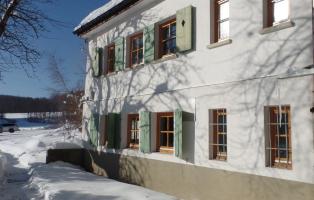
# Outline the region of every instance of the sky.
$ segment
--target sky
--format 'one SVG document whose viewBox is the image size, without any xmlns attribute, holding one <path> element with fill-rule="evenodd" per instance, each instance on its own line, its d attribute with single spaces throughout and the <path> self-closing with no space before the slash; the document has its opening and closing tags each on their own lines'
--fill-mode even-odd
<svg viewBox="0 0 314 200">
<path fill-rule="evenodd" d="M 3 79 L 0 83 L 0 95 L 9 95 L 33 97 L 49 97 L 51 94 L 51 90 L 47 90 L 53 86 L 51 81 L 50 81 L 47 69 L 48 63 L 48 55 L 54 55 L 61 61 L 60 66 L 67 80 L 71 86 L 75 86 L 80 79 L 85 79 L 83 74 L 86 62 L 83 49 L 84 47 L 84 41 L 72 33 L 75 26 L 79 24 L 82 19 L 95 9 L 105 4 L 109 0 L 55 0 L 53 4 L 42 6 L 41 9 L 50 17 L 64 23 L 65 25 L 61 27 L 49 27 L 49 32 L 44 33 L 43 37 L 35 41 L 34 42 L 42 54 L 42 58 L 35 73 L 29 77 L 25 71 L 21 69 L 13 69 L 7 73 L 3 73 Z"/>
</svg>

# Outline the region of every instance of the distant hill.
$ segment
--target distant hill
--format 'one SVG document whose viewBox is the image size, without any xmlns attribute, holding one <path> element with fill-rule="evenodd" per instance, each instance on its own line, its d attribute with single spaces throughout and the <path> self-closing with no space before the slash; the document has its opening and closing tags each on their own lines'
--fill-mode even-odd
<svg viewBox="0 0 314 200">
<path fill-rule="evenodd" d="M 5 95 L 0 95 L 0 113 L 18 113 L 39 112 L 54 112 L 59 111 L 58 107 L 58 103 L 55 99 L 41 98 L 22 97 Z"/>
</svg>

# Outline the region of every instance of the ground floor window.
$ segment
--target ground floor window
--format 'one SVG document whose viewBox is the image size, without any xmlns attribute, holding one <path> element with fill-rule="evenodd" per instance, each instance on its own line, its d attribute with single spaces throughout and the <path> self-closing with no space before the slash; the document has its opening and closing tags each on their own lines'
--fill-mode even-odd
<svg viewBox="0 0 314 200">
<path fill-rule="evenodd" d="M 291 136 L 291 127 L 290 110 L 290 106 L 271 106 L 265 108 L 266 132 L 266 138 L 265 142 L 266 146 L 266 165 L 270 167 L 284 168 L 291 169 L 292 167 L 292 159 Z"/>
<path fill-rule="evenodd" d="M 163 113 L 158 113 L 157 116 L 157 151 L 161 152 L 162 153 L 173 153 L 174 141 L 174 116 L 173 112 L 167 112 Z"/>
<path fill-rule="evenodd" d="M 129 148 L 133 148 L 138 149 L 139 147 L 139 114 L 129 114 L 128 117 L 128 146 Z"/>
<path fill-rule="evenodd" d="M 226 109 L 212 109 L 214 110 L 210 110 L 209 123 L 210 131 L 209 131 L 211 155 L 210 159 L 220 160 L 224 161 L 227 160 L 227 113 Z"/>
</svg>

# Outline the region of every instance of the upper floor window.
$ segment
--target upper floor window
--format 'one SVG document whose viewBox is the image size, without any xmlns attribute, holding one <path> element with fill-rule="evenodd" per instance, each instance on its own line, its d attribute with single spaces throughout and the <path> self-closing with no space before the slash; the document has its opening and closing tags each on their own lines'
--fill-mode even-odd
<svg viewBox="0 0 314 200">
<path fill-rule="evenodd" d="M 229 0 L 215 0 L 215 25 L 214 29 L 215 33 L 215 41 L 213 42 L 217 42 L 226 39 L 228 39 L 230 34 L 229 33 L 229 27 L 230 25 L 229 20 L 230 22 L 229 15 Z"/>
<path fill-rule="evenodd" d="M 159 26 L 159 38 L 160 36 L 159 43 L 159 56 L 160 58 L 166 55 L 175 53 L 176 51 L 176 19 L 172 19 L 164 23 Z"/>
<path fill-rule="evenodd" d="M 129 114 L 128 117 L 128 143 L 130 148 L 134 148 L 138 149 L 139 147 L 139 114 Z"/>
<path fill-rule="evenodd" d="M 130 67 L 138 65 L 143 63 L 143 33 L 140 33 L 130 37 Z"/>
<path fill-rule="evenodd" d="M 267 22 L 266 26 L 269 27 L 280 23 L 288 20 L 289 18 L 289 0 L 266 0 L 267 2 L 267 13 L 265 13 L 267 16 Z"/>
<path fill-rule="evenodd" d="M 226 109 L 213 109 L 215 110 L 210 110 L 210 118 L 209 116 L 210 122 L 210 144 L 211 158 L 216 160 L 220 160 L 224 161 L 227 160 L 227 113 Z"/>
<path fill-rule="evenodd" d="M 108 45 L 107 48 L 107 56 L 106 54 L 107 58 L 107 74 L 110 73 L 114 72 L 115 62 L 115 44 L 110 44 L 112 45 Z"/>
<path fill-rule="evenodd" d="M 265 142 L 266 146 L 266 162 L 267 166 L 271 167 L 286 168 L 291 169 L 292 165 L 292 159 L 291 136 L 291 127 L 290 110 L 290 106 L 281 106 L 281 110 L 279 106 L 273 106 L 269 107 L 266 107 L 265 111 L 265 119 L 267 127 L 266 128 Z"/>
</svg>

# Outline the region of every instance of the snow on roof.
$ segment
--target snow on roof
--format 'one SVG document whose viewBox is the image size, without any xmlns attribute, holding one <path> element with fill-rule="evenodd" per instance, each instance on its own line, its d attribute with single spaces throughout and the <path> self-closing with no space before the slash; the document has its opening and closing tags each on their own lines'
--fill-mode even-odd
<svg viewBox="0 0 314 200">
<path fill-rule="evenodd" d="M 78 30 L 80 28 L 90 22 L 94 20 L 101 15 L 105 13 L 117 5 L 126 0 L 111 0 L 103 6 L 93 11 L 87 16 L 82 20 L 78 26 L 74 28 L 74 31 Z"/>
</svg>

